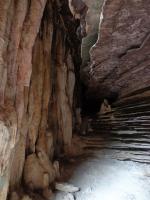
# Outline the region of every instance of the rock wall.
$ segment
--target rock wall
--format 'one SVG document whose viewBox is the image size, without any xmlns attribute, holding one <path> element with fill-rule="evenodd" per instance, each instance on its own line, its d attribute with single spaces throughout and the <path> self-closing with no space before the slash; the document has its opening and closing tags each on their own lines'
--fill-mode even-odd
<svg viewBox="0 0 150 200">
<path fill-rule="evenodd" d="M 91 55 L 91 66 L 89 67 L 90 79 L 89 77 L 90 92 L 94 95 L 101 99 L 104 98 L 112 98 L 116 97 L 121 98 L 125 96 L 128 96 L 138 91 L 148 89 L 150 85 L 150 81 L 149 77 L 150 73 L 150 69 L 149 65 L 150 59 L 149 55 L 150 49 L 150 6 L 148 0 L 136 0 L 132 1 L 118 0 L 105 0 L 103 7 L 103 11 L 101 15 L 99 36 L 95 46 L 92 49 L 90 53 Z"/>
<path fill-rule="evenodd" d="M 89 52 L 92 46 L 96 43 L 98 36 L 99 27 L 100 13 L 101 8 L 103 4 L 103 0 L 94 0 L 92 1 L 88 0 L 84 0 L 84 1 L 88 7 L 88 11 L 86 17 L 87 31 L 86 29 L 87 35 L 87 36 L 82 39 L 82 67 L 84 71 L 84 67 L 86 67 L 90 61 L 90 54 Z"/>
<path fill-rule="evenodd" d="M 12 191 L 18 188 L 23 182 L 26 189 L 33 190 L 39 190 L 45 191 L 58 175 L 59 167 L 59 163 L 53 159 L 54 155 L 68 152 L 71 145 L 74 112 L 76 104 L 74 96 L 74 87 L 77 87 L 78 80 L 76 77 L 81 60 L 80 57 L 80 41 L 77 36 L 76 32 L 80 25 L 80 19 L 76 19 L 70 11 L 67 0 L 58 1 L 44 0 L 36 1 L 38 0 L 6 0 L 0 2 L 0 158 L 0 199 L 5 200 L 8 194 L 8 190 Z"/>
</svg>

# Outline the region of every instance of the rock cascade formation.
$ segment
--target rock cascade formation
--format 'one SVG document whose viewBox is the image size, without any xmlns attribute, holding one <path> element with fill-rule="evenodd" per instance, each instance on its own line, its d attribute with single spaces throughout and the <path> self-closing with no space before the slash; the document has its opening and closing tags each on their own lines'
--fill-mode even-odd
<svg viewBox="0 0 150 200">
<path fill-rule="evenodd" d="M 66 153 L 69 151 L 71 145 L 74 114 L 76 103 L 74 96 L 74 87 L 77 94 L 77 84 L 79 79 L 76 78 L 81 61 L 80 54 L 80 46 L 81 42 L 76 33 L 81 25 L 80 19 L 75 19 L 70 10 L 67 0 L 58 1 L 46 0 L 34 1 L 26 0 L 7 0 L 0 1 L 0 100 L 0 196 L 0 200 L 6 200 L 8 192 L 16 189 L 23 183 L 25 187 L 30 190 L 42 190 L 44 195 L 49 194 L 48 189 L 50 185 L 59 175 L 59 163 L 54 160 L 54 155 Z M 81 20 L 84 21 L 84 15 Z"/>
<path fill-rule="evenodd" d="M 112 98 L 116 97 L 121 98 L 127 96 L 136 92 L 137 91 L 148 89 L 150 85 L 150 81 L 149 77 L 150 73 L 150 69 L 149 65 L 150 59 L 150 6 L 147 0 L 124 1 L 126 0 L 105 0 L 103 6 L 103 11 L 101 14 L 99 32 L 98 40 L 95 46 L 90 50 L 91 58 L 91 65 L 89 68 L 90 78 L 89 82 L 91 93 L 92 93 L 101 99 L 106 97 L 108 98 Z"/>
</svg>

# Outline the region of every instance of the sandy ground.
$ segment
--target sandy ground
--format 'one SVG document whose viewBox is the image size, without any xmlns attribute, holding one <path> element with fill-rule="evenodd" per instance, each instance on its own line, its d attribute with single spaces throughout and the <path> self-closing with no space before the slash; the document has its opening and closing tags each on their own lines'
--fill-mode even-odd
<svg viewBox="0 0 150 200">
<path fill-rule="evenodd" d="M 73 173 L 68 182 L 80 188 L 80 192 L 75 193 L 74 196 L 76 200 L 150 200 L 150 165 L 129 161 L 121 161 L 114 159 L 115 151 L 102 150 L 100 151 L 96 151 L 91 157 L 86 159 L 82 162 L 75 168 Z M 61 200 L 66 199 L 64 193 L 57 192 L 53 200 Z"/>
</svg>

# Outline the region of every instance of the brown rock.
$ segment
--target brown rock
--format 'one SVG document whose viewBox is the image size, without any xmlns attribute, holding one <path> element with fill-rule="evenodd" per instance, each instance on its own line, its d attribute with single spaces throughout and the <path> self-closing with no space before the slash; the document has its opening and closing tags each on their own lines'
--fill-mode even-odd
<svg viewBox="0 0 150 200">
<path fill-rule="evenodd" d="M 80 26 L 77 31 L 78 34 L 81 38 L 86 36 L 86 20 L 85 20 L 88 9 L 87 5 L 83 2 L 85 1 L 79 0 L 69 0 L 69 4 L 70 10 L 72 14 L 75 18 L 76 19 L 80 19 Z"/>
<path fill-rule="evenodd" d="M 110 97 L 112 98 L 115 95 L 119 95 L 119 98 L 125 96 L 129 95 L 133 93 L 138 90 L 142 90 L 150 86 L 150 78 L 149 80 L 150 69 L 149 65 L 150 59 L 149 55 L 150 49 L 150 34 L 149 36 L 150 28 L 150 8 L 148 0 L 136 0 L 132 1 L 112 0 L 106 0 L 103 9 L 103 13 L 101 14 L 101 18 L 99 38 L 95 46 L 92 48 L 91 53 L 92 64 L 90 68 L 90 73 L 91 77 L 90 86 L 93 90 L 98 91 L 97 96 L 101 98 Z"/>
<path fill-rule="evenodd" d="M 24 181 L 27 187 L 31 189 L 32 190 L 39 189 L 43 189 L 48 188 L 49 184 L 49 177 L 48 172 L 46 175 L 46 172 L 40 164 L 39 160 L 38 159 L 35 154 L 31 154 L 33 155 L 28 156 L 25 163 L 24 172 Z"/>
<path fill-rule="evenodd" d="M 9 187 L 12 192 L 21 185 L 22 176 L 24 173 L 24 179 L 26 186 L 30 189 L 46 189 L 59 173 L 59 165 L 56 161 L 53 165 L 53 152 L 60 153 L 66 151 L 71 145 L 73 122 L 72 124 L 73 112 L 73 104 L 74 88 L 76 83 L 75 78 L 75 66 L 74 62 L 79 65 L 78 58 L 80 61 L 80 41 L 76 34 L 77 28 L 80 23 L 85 24 L 85 17 L 86 5 L 79 7 L 80 19 L 76 20 L 71 14 L 67 0 L 60 1 L 34 0 L 20 0 L 16 1 L 10 0 L 0 1 L 0 97 L 0 131 L 0 182 L 4 183 L 0 189 L 0 199 L 6 200 Z"/>
<path fill-rule="evenodd" d="M 24 195 L 22 199 L 20 200 L 31 200 L 33 199 L 28 196 L 28 195 Z"/>
<path fill-rule="evenodd" d="M 13 191 L 15 192 L 12 192 L 10 196 L 10 200 L 20 200 L 20 198 L 18 194 L 16 193 L 18 192 Z"/>
</svg>

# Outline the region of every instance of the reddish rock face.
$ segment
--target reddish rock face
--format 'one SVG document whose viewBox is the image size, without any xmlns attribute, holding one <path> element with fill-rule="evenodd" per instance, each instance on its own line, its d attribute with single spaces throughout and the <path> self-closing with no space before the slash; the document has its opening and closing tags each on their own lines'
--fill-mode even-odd
<svg viewBox="0 0 150 200">
<path fill-rule="evenodd" d="M 139 90 L 148 88 L 150 85 L 150 65 L 149 67 L 150 59 L 150 5 L 148 0 L 135 0 L 131 1 L 121 0 L 107 0 L 104 4 L 103 11 L 101 15 L 99 38 L 95 46 L 91 50 L 91 57 L 92 63 L 90 67 L 90 87 L 93 91 L 95 90 L 98 96 L 103 98 L 106 97 L 110 97 L 114 94 L 119 96 L 119 98 L 125 96 L 132 94 Z"/>
<path fill-rule="evenodd" d="M 80 47 L 81 43 L 76 34 L 76 30 L 80 24 L 80 19 L 76 20 L 70 11 L 67 0 L 60 1 L 34 0 L 20 0 L 16 1 L 10 0 L 2 0 L 0 3 L 0 99 L 0 200 L 6 200 L 8 192 L 11 192 L 22 185 L 20 180 L 24 180 L 26 187 L 32 190 L 37 189 L 42 189 L 43 195 L 50 194 L 47 190 L 49 185 L 58 175 L 59 167 L 59 163 L 54 161 L 53 153 L 57 154 L 70 151 L 72 138 L 73 120 L 75 104 L 74 98 L 74 88 L 76 85 L 76 71 L 80 64 Z"/>
</svg>

